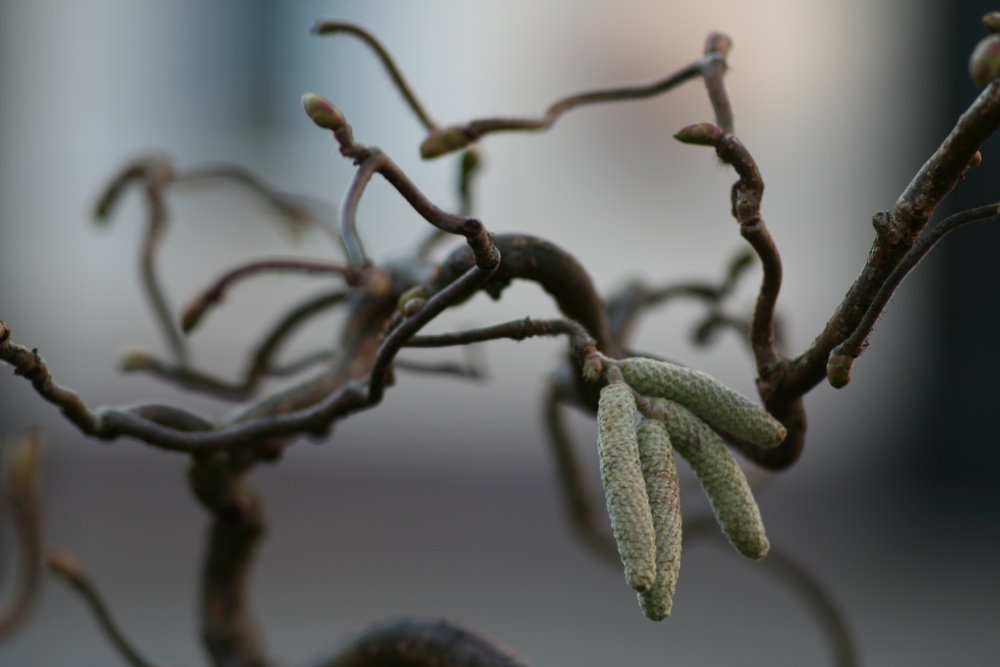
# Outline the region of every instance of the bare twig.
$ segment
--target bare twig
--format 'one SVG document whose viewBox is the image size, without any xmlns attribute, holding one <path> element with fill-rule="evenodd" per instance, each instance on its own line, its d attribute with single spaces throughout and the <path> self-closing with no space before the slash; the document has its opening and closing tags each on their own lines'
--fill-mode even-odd
<svg viewBox="0 0 1000 667">
<path fill-rule="evenodd" d="M 831 351 L 830 358 L 842 373 L 846 370 L 846 376 L 842 376 L 840 381 L 831 378 L 831 382 L 838 387 L 844 386 L 849 379 L 850 367 L 853 360 L 860 356 L 877 321 L 901 282 L 942 238 L 955 229 L 966 224 L 983 221 L 994 222 L 1000 220 L 999 204 L 995 203 L 954 214 L 944 219 L 918 240 L 887 277 L 871 302 L 863 317 L 851 335 Z"/>
<path fill-rule="evenodd" d="M 343 277 L 348 285 L 356 285 L 361 279 L 360 273 L 355 270 L 326 262 L 315 262 L 298 259 L 271 259 L 267 260 L 256 260 L 237 267 L 220 276 L 214 283 L 190 301 L 184 308 L 181 320 L 183 330 L 188 333 L 198 324 L 209 309 L 223 300 L 226 292 L 235 283 L 257 274 L 277 272 L 284 273 L 335 274 Z"/>
<path fill-rule="evenodd" d="M 125 661 L 133 667 L 153 667 L 153 663 L 144 658 L 127 638 L 116 622 L 96 587 L 80 566 L 75 556 L 61 549 L 51 549 L 48 556 L 48 565 L 51 570 L 58 574 L 78 592 L 90 608 L 102 630 Z"/>
<path fill-rule="evenodd" d="M 486 134 L 508 131 L 537 131 L 549 129 L 565 112 L 577 107 L 598 103 L 645 99 L 666 92 L 687 81 L 700 76 L 712 81 L 709 89 L 716 92 L 712 97 L 713 105 L 721 116 L 720 121 L 732 127 L 732 116 L 720 82 L 724 68 L 725 52 L 714 50 L 706 51 L 705 56 L 661 80 L 641 86 L 625 87 L 584 92 L 564 98 L 551 105 L 540 118 L 490 118 L 474 120 L 462 125 L 453 125 L 432 131 L 421 145 L 421 155 L 425 158 L 433 158 L 467 147 Z"/>
<path fill-rule="evenodd" d="M 0 639 L 11 634 L 27 617 L 36 599 L 40 582 L 42 551 L 40 472 L 42 453 L 44 446 L 41 434 L 38 430 L 32 429 L 9 437 L 0 442 L 0 510 L 7 514 L 13 529 L 18 556 L 14 559 L 19 569 L 16 574 L 16 587 L 6 609 L 0 610 Z"/>
<path fill-rule="evenodd" d="M 400 70 L 385 48 L 376 37 L 359 26 L 353 24 L 331 20 L 321 19 L 314 24 L 312 30 L 313 34 L 326 35 L 344 33 L 356 36 L 368 45 L 376 54 L 382 62 L 394 84 L 420 122 L 427 131 L 433 131 L 437 127 L 414 94 L 402 75 Z"/>
</svg>

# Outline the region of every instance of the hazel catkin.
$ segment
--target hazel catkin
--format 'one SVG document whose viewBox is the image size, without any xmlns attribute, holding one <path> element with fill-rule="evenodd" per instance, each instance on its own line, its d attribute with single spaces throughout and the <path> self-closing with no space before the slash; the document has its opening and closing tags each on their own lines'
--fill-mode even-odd
<svg viewBox="0 0 1000 667">
<path fill-rule="evenodd" d="M 644 420 L 637 429 L 640 460 L 653 522 L 656 548 L 656 577 L 650 590 L 638 594 L 641 609 L 650 620 L 659 621 L 670 615 L 681 563 L 682 527 L 679 482 L 673 450 L 666 428 L 662 422 L 655 420 Z"/>
<path fill-rule="evenodd" d="M 665 424 L 674 449 L 690 464 L 709 500 L 714 514 L 723 532 L 735 548 L 744 556 L 757 561 L 767 555 L 770 546 L 759 510 L 745 475 L 721 437 L 693 413 L 677 403 L 664 399 L 652 399 L 651 404 L 655 416 Z"/>
<path fill-rule="evenodd" d="M 652 359 L 635 357 L 622 360 L 618 365 L 626 382 L 641 394 L 669 399 L 682 404 L 704 420 L 736 436 L 763 447 L 775 447 L 783 441 L 787 433 L 785 427 L 765 410 L 748 397 L 728 387 L 710 375 L 698 370 Z"/>
<path fill-rule="evenodd" d="M 652 586 L 656 575 L 656 552 L 653 522 L 639 457 L 637 434 L 635 429 L 636 405 L 631 389 L 623 383 L 611 383 L 601 389 L 597 417 L 600 472 L 612 528 L 629 586 L 637 591 L 646 591 Z"/>
</svg>

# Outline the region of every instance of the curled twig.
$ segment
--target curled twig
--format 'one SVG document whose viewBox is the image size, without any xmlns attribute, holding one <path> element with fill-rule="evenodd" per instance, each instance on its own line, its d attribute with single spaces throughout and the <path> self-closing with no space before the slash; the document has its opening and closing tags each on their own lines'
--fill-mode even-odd
<svg viewBox="0 0 1000 667">
<path fill-rule="evenodd" d="M 0 510 L 9 515 L 14 532 L 18 556 L 14 559 L 18 564 L 19 570 L 16 577 L 16 589 L 8 601 L 7 608 L 0 611 L 0 638 L 8 635 L 20 625 L 27 616 L 36 598 L 40 581 L 42 550 L 40 471 L 43 446 L 42 436 L 38 430 L 29 430 L 0 441 Z"/>
<path fill-rule="evenodd" d="M 131 667 L 153 667 L 153 663 L 145 659 L 132 644 L 118 625 L 96 587 L 80 566 L 76 558 L 70 553 L 60 549 L 51 549 L 48 556 L 48 565 L 51 570 L 62 577 L 74 589 L 79 593 L 94 615 L 99 625 L 120 655 Z"/>
</svg>

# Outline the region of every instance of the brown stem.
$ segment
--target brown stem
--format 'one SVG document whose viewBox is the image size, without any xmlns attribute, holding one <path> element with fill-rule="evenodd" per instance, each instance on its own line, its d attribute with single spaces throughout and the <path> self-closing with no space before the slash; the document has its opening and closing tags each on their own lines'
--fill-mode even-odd
<svg viewBox="0 0 1000 667">
<path fill-rule="evenodd" d="M 100 627 L 125 662 L 133 667 L 153 667 L 153 663 L 145 659 L 132 644 L 118 625 L 96 587 L 79 565 L 78 560 L 71 554 L 61 549 L 51 549 L 47 560 L 49 568 L 64 579 L 79 593 L 94 615 Z"/>
<path fill-rule="evenodd" d="M 189 477 L 193 492 L 212 517 L 207 551 L 203 565 L 201 583 L 201 616 L 202 638 L 214 666 L 219 667 L 265 667 L 269 664 L 252 614 L 250 600 L 250 577 L 256 546 L 264 531 L 264 521 L 257 495 L 247 486 L 245 477 L 250 465 L 232 459 L 225 453 L 196 458 Z"/>
<path fill-rule="evenodd" d="M 40 478 L 41 457 L 44 446 L 41 434 L 36 428 L 0 440 L 0 509 L 5 514 L 9 513 L 18 555 L 15 559 L 18 568 L 14 593 L 7 602 L 7 608 L 0 611 L 0 639 L 11 634 L 27 617 L 37 598 L 41 578 L 42 542 L 42 528 Z"/>
<path fill-rule="evenodd" d="M 312 33 L 320 35 L 327 35 L 339 33 L 344 33 L 356 36 L 368 45 L 376 54 L 382 62 L 394 84 L 426 130 L 431 131 L 437 127 L 423 107 L 405 80 L 400 70 L 388 52 L 375 36 L 358 26 L 343 22 L 322 19 L 313 24 Z"/>
</svg>

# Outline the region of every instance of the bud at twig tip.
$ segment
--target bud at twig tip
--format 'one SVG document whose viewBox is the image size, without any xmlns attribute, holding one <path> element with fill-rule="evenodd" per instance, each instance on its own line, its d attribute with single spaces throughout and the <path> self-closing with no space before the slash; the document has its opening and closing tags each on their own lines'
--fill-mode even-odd
<svg viewBox="0 0 1000 667">
<path fill-rule="evenodd" d="M 674 135 L 674 138 L 683 143 L 689 144 L 711 146 L 717 146 L 724 133 L 720 127 L 710 122 L 702 122 L 689 125 L 683 128 Z"/>
<path fill-rule="evenodd" d="M 974 83 L 980 88 L 984 87 L 1000 75 L 1000 34 L 992 34 L 979 42 L 975 48 L 969 60 L 969 73 Z"/>
<path fill-rule="evenodd" d="M 733 44 L 732 38 L 723 33 L 715 32 L 709 34 L 706 40 L 705 49 L 706 54 L 716 52 L 721 54 L 723 58 L 727 57 L 732 48 Z"/>
<path fill-rule="evenodd" d="M 346 125 L 346 121 L 339 109 L 328 100 L 314 93 L 308 93 L 302 96 L 303 107 L 310 118 L 316 125 L 322 128 L 332 130 L 336 130 Z"/>
<path fill-rule="evenodd" d="M 421 157 L 425 159 L 431 159 L 466 147 L 471 143 L 470 139 L 463 128 L 459 126 L 452 126 L 444 128 L 436 129 L 429 133 L 420 146 Z"/>
<path fill-rule="evenodd" d="M 982 22 L 985 28 L 991 33 L 1000 33 L 1000 11 L 994 11 L 988 13 L 982 17 Z"/>
<path fill-rule="evenodd" d="M 850 380 L 851 369 L 855 358 L 848 355 L 835 353 L 830 355 L 827 365 L 827 377 L 830 384 L 835 388 L 842 388 L 848 384 Z"/>
<path fill-rule="evenodd" d="M 48 567 L 58 574 L 70 578 L 76 578 L 80 576 L 81 572 L 81 567 L 77 558 L 70 552 L 60 548 L 56 547 L 49 550 L 47 557 L 47 563 Z"/>
</svg>

